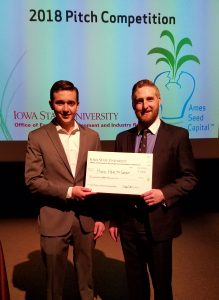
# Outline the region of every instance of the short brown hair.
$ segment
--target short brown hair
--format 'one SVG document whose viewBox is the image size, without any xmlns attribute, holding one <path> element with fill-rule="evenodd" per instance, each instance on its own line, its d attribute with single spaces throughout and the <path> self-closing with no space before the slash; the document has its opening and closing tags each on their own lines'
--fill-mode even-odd
<svg viewBox="0 0 219 300">
<path fill-rule="evenodd" d="M 158 88 L 155 84 L 155 83 L 150 80 L 146 79 L 142 79 L 144 80 L 141 80 L 135 83 L 132 89 L 132 102 L 135 98 L 135 93 L 137 90 L 138 89 L 144 86 L 153 87 L 155 88 L 157 96 L 158 96 L 159 99 L 160 97 L 160 92 Z"/>
<path fill-rule="evenodd" d="M 54 98 L 54 93 L 59 91 L 66 90 L 75 91 L 76 93 L 76 99 L 78 104 L 79 102 L 79 93 L 77 87 L 75 87 L 73 83 L 69 81 L 65 80 L 60 80 L 56 82 L 55 82 L 51 88 L 50 91 L 50 100 L 52 101 Z"/>
</svg>

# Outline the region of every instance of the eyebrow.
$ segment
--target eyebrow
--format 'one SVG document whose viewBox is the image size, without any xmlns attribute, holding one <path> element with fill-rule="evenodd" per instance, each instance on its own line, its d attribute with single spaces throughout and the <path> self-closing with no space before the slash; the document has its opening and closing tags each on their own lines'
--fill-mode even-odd
<svg viewBox="0 0 219 300">
<path fill-rule="evenodd" d="M 145 98 L 148 100 L 150 100 L 156 98 L 153 96 L 149 96 Z M 138 97 L 140 98 L 136 98 L 133 100 L 144 100 L 144 97 Z"/>
<path fill-rule="evenodd" d="M 63 100 L 65 99 L 56 99 L 53 101 L 60 102 L 66 102 L 64 101 L 71 102 L 77 102 L 77 100 L 71 99 L 65 100 L 67 99 Z"/>
</svg>

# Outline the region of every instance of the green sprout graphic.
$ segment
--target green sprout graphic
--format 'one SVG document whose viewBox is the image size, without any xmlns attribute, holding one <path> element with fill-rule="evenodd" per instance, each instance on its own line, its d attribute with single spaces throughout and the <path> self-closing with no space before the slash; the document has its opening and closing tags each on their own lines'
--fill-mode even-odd
<svg viewBox="0 0 219 300">
<path fill-rule="evenodd" d="M 26 54 L 26 50 L 19 58 L 15 65 L 12 69 L 6 81 L 6 83 L 3 89 L 2 95 L 0 97 L 0 129 L 6 141 L 7 140 L 13 140 L 13 138 L 11 134 L 7 125 L 7 121 L 9 109 L 14 99 L 17 92 L 20 87 L 20 85 L 19 85 L 13 89 L 11 96 L 9 97 L 6 96 L 7 92 L 11 89 L 10 84 L 12 78 L 17 70 L 19 66 L 19 65 Z"/>
<path fill-rule="evenodd" d="M 158 47 L 156 47 L 152 49 L 147 53 L 150 54 L 160 54 L 164 56 L 162 57 L 157 59 L 156 64 L 163 62 L 167 63 L 169 65 L 171 72 L 171 77 L 172 81 L 175 81 L 177 77 L 177 73 L 182 65 L 186 62 L 188 61 L 192 61 L 196 62 L 200 64 L 200 62 L 197 56 L 193 55 L 184 55 L 180 58 L 178 57 L 181 50 L 184 45 L 188 45 L 192 46 L 192 43 L 190 39 L 186 37 L 180 40 L 178 44 L 176 46 L 175 41 L 173 34 L 169 31 L 165 30 L 161 32 L 160 38 L 166 36 L 169 38 L 172 44 L 173 48 L 173 52 L 170 51 L 164 48 Z"/>
</svg>

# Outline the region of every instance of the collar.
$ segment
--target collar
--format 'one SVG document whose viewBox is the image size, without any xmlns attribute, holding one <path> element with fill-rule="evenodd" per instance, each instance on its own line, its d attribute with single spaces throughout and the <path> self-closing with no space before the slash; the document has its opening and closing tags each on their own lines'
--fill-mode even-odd
<svg viewBox="0 0 219 300">
<path fill-rule="evenodd" d="M 79 131 L 79 126 L 77 122 L 75 120 L 74 125 L 74 126 L 70 132 L 68 132 L 58 124 L 56 124 L 56 128 L 58 133 L 65 133 L 69 135 L 74 134 L 78 131 Z"/>
<path fill-rule="evenodd" d="M 152 134 L 156 134 L 160 126 L 161 122 L 160 118 L 158 116 L 155 121 L 148 127 L 148 129 Z M 139 129 L 138 127 L 138 135 L 141 134 L 142 129 Z"/>
</svg>

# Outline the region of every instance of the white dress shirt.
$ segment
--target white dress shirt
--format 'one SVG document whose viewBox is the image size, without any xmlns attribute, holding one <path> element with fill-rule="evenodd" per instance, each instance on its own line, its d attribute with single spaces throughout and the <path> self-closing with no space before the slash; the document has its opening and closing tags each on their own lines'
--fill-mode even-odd
<svg viewBox="0 0 219 300">
<path fill-rule="evenodd" d="M 78 124 L 75 121 L 74 128 L 69 132 L 68 132 L 63 128 L 59 125 L 56 126 L 57 131 L 62 144 L 68 160 L 71 170 L 73 176 L 75 176 L 76 168 L 78 158 L 80 139 L 80 132 Z M 72 198 L 72 191 L 73 187 L 69 187 L 67 193 L 66 198 Z"/>
</svg>

